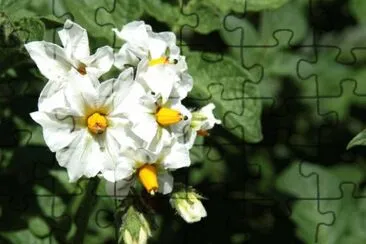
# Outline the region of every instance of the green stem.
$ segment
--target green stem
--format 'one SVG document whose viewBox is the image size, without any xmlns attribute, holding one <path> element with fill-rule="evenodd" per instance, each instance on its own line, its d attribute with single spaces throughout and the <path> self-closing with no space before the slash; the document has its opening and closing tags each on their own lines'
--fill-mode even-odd
<svg viewBox="0 0 366 244">
<path fill-rule="evenodd" d="M 75 215 L 76 232 L 73 238 L 72 244 L 73 243 L 83 243 L 83 239 L 85 235 L 91 213 L 97 202 L 97 198 L 95 194 L 95 191 L 100 181 L 99 177 L 94 177 L 89 180 L 86 187 L 85 192 L 81 200 L 77 205 L 77 209 Z"/>
</svg>

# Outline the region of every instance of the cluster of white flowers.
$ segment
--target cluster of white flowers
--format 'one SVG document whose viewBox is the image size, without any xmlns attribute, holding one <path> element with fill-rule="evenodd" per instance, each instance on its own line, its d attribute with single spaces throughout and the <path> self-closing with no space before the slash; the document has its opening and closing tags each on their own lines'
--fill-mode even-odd
<svg viewBox="0 0 366 244">
<path fill-rule="evenodd" d="M 60 165 L 66 168 L 71 182 L 75 181 L 84 176 L 88 177 L 101 176 L 109 183 L 107 189 L 109 193 L 121 198 L 127 195 L 132 184 L 138 179 L 150 194 L 158 192 L 165 194 L 172 192 L 173 178 L 170 171 L 191 165 L 189 152 L 197 135 L 202 135 L 216 124 L 222 123 L 213 116 L 214 103 L 194 111 L 186 108 L 181 102 L 192 88 L 194 79 L 189 75 L 184 55 L 180 55 L 180 50 L 176 45 L 176 38 L 173 32 L 154 33 L 150 26 L 141 21 L 134 21 L 124 26 L 121 30 L 113 29 L 117 36 L 125 42 L 117 53 L 109 46 L 98 48 L 94 54 L 90 54 L 87 30 L 67 19 L 63 29 L 58 32 L 63 47 L 44 41 L 28 42 L 25 47 L 43 75 L 49 80 L 40 94 L 38 105 L 38 111 L 31 113 L 31 117 L 42 126 L 44 139 L 51 151 L 55 153 Z M 121 71 L 117 78 L 101 81 L 100 77 L 111 69 L 113 65 Z"/>
</svg>

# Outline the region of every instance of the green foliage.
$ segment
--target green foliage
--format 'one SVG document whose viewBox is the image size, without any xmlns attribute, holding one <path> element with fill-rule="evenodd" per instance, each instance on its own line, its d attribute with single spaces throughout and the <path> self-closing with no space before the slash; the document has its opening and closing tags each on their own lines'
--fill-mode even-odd
<svg viewBox="0 0 366 244">
<path fill-rule="evenodd" d="M 356 218 L 354 216 L 364 216 L 364 211 L 360 206 L 364 201 L 364 199 L 360 200 L 355 196 L 363 194 L 356 186 L 364 179 L 364 173 L 356 166 L 351 166 L 339 165 L 328 169 L 320 166 L 304 162 L 293 164 L 277 178 L 277 186 L 279 190 L 300 198 L 300 200 L 295 202 L 292 208 L 291 219 L 297 224 L 297 235 L 306 243 L 312 243 L 316 240 L 320 243 L 346 243 L 351 240 L 355 243 L 361 243 L 366 240 L 362 230 L 356 228 L 354 223 L 359 221 L 360 217 Z M 320 223 L 327 224 L 323 229 L 317 227 Z M 334 213 L 335 219 L 332 220 L 331 215 L 326 213 Z"/>
<path fill-rule="evenodd" d="M 106 0 L 103 1 L 95 0 L 90 1 L 86 0 L 77 1 L 67 0 L 64 2 L 68 10 L 79 9 L 73 13 L 75 17 L 74 21 L 75 21 L 82 26 L 86 27 L 94 34 L 90 35 L 91 39 L 97 38 L 99 43 L 103 43 L 111 45 L 115 34 L 110 29 L 115 28 L 121 29 L 124 24 L 137 19 L 142 15 L 142 6 L 140 0 L 115 1 L 113 2 Z"/>
<path fill-rule="evenodd" d="M 46 80 L 40 73 L 24 48 L 24 43 L 37 40 L 58 41 L 56 32 L 63 24 L 66 18 L 70 18 L 88 30 L 89 39 L 92 50 L 106 44 L 118 48 L 121 43 L 110 29 L 120 28 L 129 21 L 141 19 L 152 25 L 155 31 L 174 31 L 188 63 L 189 72 L 194 80 L 194 88 L 185 101 L 191 107 L 202 106 L 212 102 L 216 105 L 214 113 L 223 123 L 211 131 L 208 137 L 198 137 L 191 152 L 192 166 L 185 172 L 174 172 L 175 179 L 190 182 L 209 200 L 202 202 L 207 208 L 208 216 L 201 225 L 188 227 L 158 198 L 147 198 L 157 210 L 154 217 L 159 216 L 160 229 L 151 243 L 174 243 L 187 233 L 203 237 L 191 243 L 261 242 L 278 241 L 282 243 L 313 243 L 318 223 L 328 223 L 319 229 L 318 243 L 366 243 L 365 221 L 366 209 L 364 182 L 365 163 L 362 145 L 366 145 L 365 116 L 365 84 L 366 2 L 362 0 L 339 1 L 333 0 L 312 1 L 311 9 L 307 0 L 205 0 L 137 0 L 118 1 L 76 0 L 54 1 L 2 0 L 0 4 L 0 161 L 0 210 L 0 243 L 116 243 L 116 222 L 121 222 L 116 202 L 105 195 L 105 182 L 94 179 L 70 183 L 64 168 L 60 167 L 44 143 L 41 127 L 29 118 L 29 113 L 37 109 L 37 100 Z M 294 200 L 290 217 L 277 217 L 280 210 L 273 201 L 287 201 L 289 197 Z M 339 26 L 329 26 L 335 21 L 325 14 L 333 11 L 344 23 Z M 234 216 L 240 216 L 240 222 L 236 222 L 225 229 L 221 224 Z M 211 234 L 202 234 L 202 227 Z M 290 220 L 295 226 L 295 232 L 290 225 Z M 295 159 L 305 163 L 292 163 Z M 319 47 L 314 49 L 314 39 Z"/>
<path fill-rule="evenodd" d="M 190 73 L 195 80 L 193 89 L 189 97 L 196 101 L 201 105 L 213 102 L 217 108 L 215 111 L 217 115 L 224 123 L 226 128 L 233 129 L 234 134 L 248 142 L 259 142 L 262 138 L 260 118 L 261 110 L 261 102 L 256 99 L 259 95 L 258 87 L 251 83 L 252 78 L 247 70 L 237 65 L 235 61 L 228 57 L 212 62 L 209 58 L 215 58 L 215 55 L 208 54 L 201 56 L 201 53 L 193 52 L 187 53 L 187 61 Z"/>
<path fill-rule="evenodd" d="M 358 134 L 348 143 L 347 148 L 348 149 L 349 149 L 355 146 L 359 146 L 366 145 L 366 130 L 364 130 Z"/>
</svg>

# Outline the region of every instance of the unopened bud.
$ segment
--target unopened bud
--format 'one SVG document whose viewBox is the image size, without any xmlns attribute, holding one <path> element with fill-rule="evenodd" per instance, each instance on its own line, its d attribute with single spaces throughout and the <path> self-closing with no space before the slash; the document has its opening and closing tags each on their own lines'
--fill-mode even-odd
<svg viewBox="0 0 366 244">
<path fill-rule="evenodd" d="M 151 232 L 150 225 L 146 217 L 142 212 L 138 211 L 135 207 L 131 205 L 123 217 L 123 220 L 121 228 L 121 238 L 123 238 L 123 242 L 119 242 L 121 243 L 130 244 L 143 244 L 147 243 L 148 238 L 151 237 Z"/>
<path fill-rule="evenodd" d="M 191 188 L 189 189 L 184 189 L 182 188 L 172 194 L 170 201 L 172 207 L 176 209 L 179 215 L 188 223 L 192 223 L 200 221 L 201 219 L 202 218 L 207 216 L 207 213 L 200 199 L 204 198 L 197 193 Z"/>
</svg>

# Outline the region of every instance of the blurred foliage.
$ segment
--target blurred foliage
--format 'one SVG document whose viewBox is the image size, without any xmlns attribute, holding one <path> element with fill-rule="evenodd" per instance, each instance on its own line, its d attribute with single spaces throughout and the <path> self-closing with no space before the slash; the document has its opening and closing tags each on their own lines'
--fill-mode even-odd
<svg viewBox="0 0 366 244">
<path fill-rule="evenodd" d="M 160 196 L 148 200 L 159 215 L 159 227 L 150 243 L 257 243 L 277 241 L 281 243 L 314 243 L 315 237 L 319 243 L 365 243 L 365 151 L 360 146 L 364 144 L 363 132 L 349 145 L 355 147 L 347 151 L 346 147 L 353 137 L 363 130 L 365 120 L 366 68 L 366 2 L 362 0 L 315 0 L 310 6 L 308 0 L 233 0 L 227 1 L 169 0 L 153 0 L 53 1 L 1 0 L 0 5 L 0 160 L 0 243 L 114 243 L 118 238 L 118 222 L 115 217 L 118 204 L 105 195 L 103 181 L 82 179 L 77 183 L 69 183 L 65 170 L 58 165 L 53 155 L 44 144 L 41 128 L 30 119 L 29 113 L 36 110 L 38 96 L 46 81 L 24 49 L 24 43 L 35 40 L 44 40 L 60 44 L 57 32 L 67 18 L 71 18 L 88 30 L 90 44 L 93 50 L 102 45 L 112 45 L 117 51 L 121 44 L 110 29 L 120 28 L 131 20 L 141 19 L 152 25 L 154 31 L 174 31 L 177 35 L 177 41 L 187 59 L 189 70 L 195 81 L 193 90 L 185 104 L 193 107 L 203 105 L 211 101 L 216 104 L 218 117 L 223 120 L 223 126 L 216 127 L 206 139 L 198 138 L 191 153 L 192 167 L 176 172 L 175 179 L 194 185 L 208 200 L 203 202 L 209 214 L 207 218 L 193 225 L 186 224 L 177 216 Z"/>
</svg>

